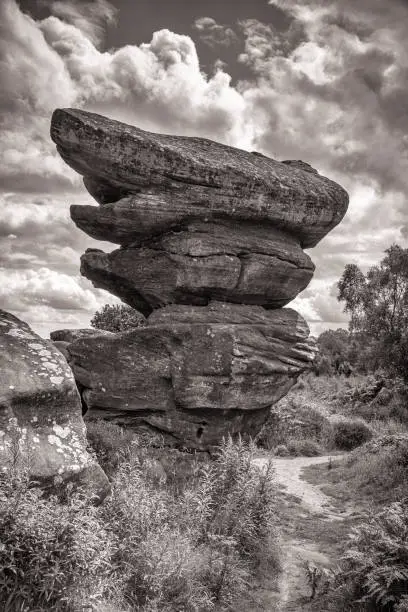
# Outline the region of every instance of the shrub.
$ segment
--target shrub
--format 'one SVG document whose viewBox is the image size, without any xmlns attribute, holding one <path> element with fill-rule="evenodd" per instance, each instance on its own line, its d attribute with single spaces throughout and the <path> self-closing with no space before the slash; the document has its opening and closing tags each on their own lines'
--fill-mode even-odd
<svg viewBox="0 0 408 612">
<path fill-rule="evenodd" d="M 274 454 L 277 456 L 286 457 L 288 457 L 290 454 L 289 450 L 287 446 L 283 444 L 279 444 L 274 450 Z"/>
<path fill-rule="evenodd" d="M 322 454 L 322 449 L 319 443 L 312 439 L 306 439 L 293 439 L 288 441 L 287 448 L 290 455 L 295 456 L 305 456 L 307 457 L 318 456 Z"/>
<path fill-rule="evenodd" d="M 115 539 L 98 517 L 98 511 L 86 498 L 73 494 L 64 505 L 55 498 L 46 499 L 38 488 L 29 488 L 28 481 L 23 475 L 16 474 L 11 478 L 2 478 L 0 484 L 0 599 L 1 609 L 7 612 L 35 610 L 77 611 L 91 604 L 115 602 L 117 585 L 109 565 L 111 552 L 115 547 Z"/>
<path fill-rule="evenodd" d="M 407 610 L 408 586 L 408 502 L 396 502 L 375 515 L 366 515 L 362 523 L 354 529 L 350 537 L 350 547 L 342 559 L 341 567 L 332 586 L 332 591 L 337 593 L 337 598 L 343 599 L 343 606 L 336 609 L 349 610 L 357 609 L 385 611 L 389 612 Z"/>
<path fill-rule="evenodd" d="M 257 444 L 267 449 L 273 449 L 279 445 L 287 445 L 290 440 L 298 439 L 301 440 L 308 439 L 316 442 L 320 442 L 323 429 L 327 424 L 328 420 L 311 402 L 305 401 L 302 392 L 304 388 L 303 386 L 297 393 L 293 393 L 273 407 L 267 421 L 256 439 Z"/>
<path fill-rule="evenodd" d="M 115 305 L 105 304 L 100 310 L 96 312 L 90 322 L 92 327 L 116 333 L 117 332 L 128 331 L 145 325 L 146 321 L 145 317 L 137 310 L 125 304 Z"/>
<path fill-rule="evenodd" d="M 113 497 L 103 508 L 118 540 L 122 543 L 114 561 L 120 573 L 127 575 L 125 597 L 133 609 L 145 610 L 148 604 L 155 610 L 211 610 L 215 604 L 228 607 L 245 592 L 248 580 L 253 572 L 263 567 L 276 567 L 276 547 L 273 541 L 273 503 L 274 493 L 270 470 L 262 474 L 252 463 L 254 448 L 240 441 L 234 444 L 230 439 L 222 445 L 216 461 L 199 466 L 195 477 L 181 495 L 174 496 L 171 489 L 154 487 L 144 475 L 143 465 L 137 457 L 119 467 L 114 483 Z"/>
<path fill-rule="evenodd" d="M 334 446 L 340 450 L 351 450 L 369 441 L 372 437 L 372 431 L 364 421 L 360 420 L 339 420 L 332 423 L 332 438 Z"/>
<path fill-rule="evenodd" d="M 157 450 L 136 435 L 122 455 L 119 442 L 128 436 L 115 426 L 104 423 L 95 426 L 90 436 L 98 449 L 99 456 L 108 456 L 113 447 L 113 457 L 120 457 L 117 462 L 109 458 L 107 465 L 115 464 L 112 473 L 112 495 L 97 509 L 82 494 L 68 495 L 64 505 L 52 497 L 46 498 L 39 489 L 29 487 L 27 479 L 17 476 L 10 480 L 0 479 L 0 608 L 6 612 L 21 612 L 51 610 L 58 612 L 77 612 L 88 609 L 128 612 L 135 609 L 144 612 L 232 610 L 246 593 L 249 581 L 262 571 L 277 572 L 277 549 L 274 536 L 274 488 L 270 465 L 263 473 L 253 463 L 255 447 L 246 443 L 227 441 L 221 446 L 214 462 L 191 459 L 189 475 L 184 489 L 176 488 L 154 472 L 162 466 L 156 460 Z"/>
<path fill-rule="evenodd" d="M 114 423 L 108 422 L 103 420 L 87 421 L 87 438 L 90 450 L 94 452 L 99 463 L 109 477 L 112 477 L 119 465 L 130 457 L 133 442 L 136 442 L 136 436 L 134 432 L 122 428 Z"/>
</svg>

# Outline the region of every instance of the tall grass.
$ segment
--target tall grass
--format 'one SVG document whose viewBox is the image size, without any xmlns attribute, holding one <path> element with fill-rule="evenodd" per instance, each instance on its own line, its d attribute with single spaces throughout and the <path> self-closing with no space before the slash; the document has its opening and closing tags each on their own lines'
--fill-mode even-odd
<svg viewBox="0 0 408 612">
<path fill-rule="evenodd" d="M 227 440 L 222 444 L 214 461 L 198 461 L 191 455 L 184 488 L 166 468 L 174 466 L 174 460 L 159 462 L 168 452 L 164 449 L 152 449 L 139 439 L 128 440 L 123 433 L 109 426 L 98 425 L 98 453 L 110 467 L 112 495 L 97 509 L 80 493 L 70 494 L 64 504 L 52 497 L 47 498 L 20 473 L 0 480 L 0 609 L 6 612 L 32 612 L 36 611 L 75 612 L 86 609 L 102 612 L 131 612 L 233 610 L 246 593 L 254 578 L 262 572 L 277 573 L 278 563 L 274 524 L 275 491 L 271 469 L 261 472 L 252 464 L 255 448 L 249 444 Z M 126 449 L 122 454 L 120 441 L 126 441 Z"/>
</svg>

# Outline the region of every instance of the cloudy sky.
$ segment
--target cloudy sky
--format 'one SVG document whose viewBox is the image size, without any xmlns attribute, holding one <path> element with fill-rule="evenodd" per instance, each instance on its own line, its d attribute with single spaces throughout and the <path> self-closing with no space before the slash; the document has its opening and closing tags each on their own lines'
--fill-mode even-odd
<svg viewBox="0 0 408 612">
<path fill-rule="evenodd" d="M 88 246 L 111 250 L 113 245 L 97 243 L 78 230 L 68 217 L 70 203 L 93 203 L 78 177 L 57 156 L 49 136 L 50 117 L 55 107 L 81 107 L 154 131 L 203 136 L 281 159 L 302 159 L 341 184 L 350 192 L 351 202 L 345 221 L 309 253 L 316 264 L 315 279 L 293 304 L 306 317 L 314 333 L 347 324 L 336 298 L 336 283 L 346 263 L 356 262 L 365 270 L 381 258 L 383 250 L 393 242 L 408 246 L 408 0 L 217 0 L 0 0 L 0 306 L 25 320 L 44 335 L 60 327 L 87 326 L 94 311 L 114 298 L 79 276 L 79 256 Z"/>
</svg>

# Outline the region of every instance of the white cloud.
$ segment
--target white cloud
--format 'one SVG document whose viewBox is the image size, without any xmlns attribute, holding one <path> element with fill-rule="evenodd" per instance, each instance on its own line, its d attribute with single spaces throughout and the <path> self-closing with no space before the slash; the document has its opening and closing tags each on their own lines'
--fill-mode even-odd
<svg viewBox="0 0 408 612">
<path fill-rule="evenodd" d="M 44 4 L 48 4 L 52 14 L 73 25 L 86 35 L 94 44 L 98 44 L 104 37 L 106 27 L 115 23 L 117 14 L 117 10 L 111 3 L 106 0 L 45 0 Z"/>
<path fill-rule="evenodd" d="M 0 201 L 0 261 L 5 285 L 3 299 L 32 318 L 39 308 L 57 321 L 59 311 L 83 319 L 93 308 L 99 295 L 86 280 L 78 280 L 79 254 L 94 243 L 73 226 L 68 214 L 68 200 L 89 202 L 77 175 L 61 161 L 49 137 L 50 116 L 55 107 L 75 106 L 98 112 L 155 131 L 203 136 L 280 158 L 303 159 L 350 190 L 350 210 L 343 223 L 310 253 L 317 266 L 315 279 L 295 303 L 317 326 L 328 321 L 332 327 L 345 322 L 340 308 L 330 291 L 346 264 L 352 261 L 367 268 L 381 258 L 383 250 L 393 241 L 407 244 L 408 155 L 406 90 L 408 86 L 408 9 L 396 0 L 390 0 L 386 15 L 380 0 L 283 0 L 270 0 L 291 15 L 291 25 L 285 33 L 251 18 L 238 25 L 245 38 L 245 48 L 239 59 L 252 73 L 252 79 L 233 85 L 221 62 L 211 78 L 202 73 L 192 38 L 164 30 L 153 33 L 151 43 L 125 46 L 114 51 L 102 52 L 96 46 L 103 36 L 103 28 L 114 19 L 114 11 L 106 0 L 87 1 L 71 0 L 49 2 L 53 15 L 39 22 L 22 13 L 14 0 L 0 2 L 1 154 L 0 181 L 9 192 Z M 196 23 L 199 33 L 224 35 L 228 29 L 207 16 Z M 51 287 L 61 292 L 61 302 L 52 302 Z"/>
<path fill-rule="evenodd" d="M 202 17 L 195 20 L 194 25 L 195 29 L 199 32 L 200 38 L 202 41 L 211 47 L 220 46 L 226 47 L 238 42 L 238 38 L 235 32 L 231 27 L 219 24 L 211 17 Z"/>
<path fill-rule="evenodd" d="M 230 83 L 230 77 L 220 67 L 212 77 L 208 78 L 201 72 L 195 46 L 191 38 L 165 30 L 155 32 L 150 43 L 125 46 L 113 52 L 100 52 L 95 46 L 82 22 L 86 15 L 80 14 L 81 28 L 72 17 L 67 24 L 66 2 L 53 4 L 56 13 L 61 15 L 64 4 L 64 20 L 53 16 L 37 22 L 20 11 L 15 0 L 4 0 L 0 7 L 1 38 L 0 47 L 2 94 L 0 100 L 2 115 L 0 142 L 3 163 L 0 172 L 3 184 L 10 188 L 40 191 L 45 182 L 54 188 L 70 189 L 79 187 L 79 179 L 60 159 L 49 137 L 49 127 L 51 114 L 55 107 L 76 106 L 98 111 L 113 117 L 136 123 L 142 127 L 163 131 L 206 136 L 239 146 L 250 146 L 252 139 L 251 122 L 247 121 L 245 99 Z M 74 12 L 80 6 L 77 2 L 69 5 Z"/>
<path fill-rule="evenodd" d="M 54 271 L 44 267 L 38 269 L 22 270 L 12 270 L 0 269 L 0 299 L 5 308 L 21 311 L 33 304 L 44 305 L 63 310 L 76 309 L 89 311 L 97 308 L 98 302 L 93 291 L 82 286 L 84 283 L 83 279 Z"/>
</svg>

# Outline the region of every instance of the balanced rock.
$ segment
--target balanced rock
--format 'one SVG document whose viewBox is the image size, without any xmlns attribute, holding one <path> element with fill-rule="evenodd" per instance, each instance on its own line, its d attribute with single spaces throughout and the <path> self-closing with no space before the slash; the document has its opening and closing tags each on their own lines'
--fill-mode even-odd
<svg viewBox="0 0 408 612">
<path fill-rule="evenodd" d="M 92 237 L 120 244 L 122 248 L 109 254 L 93 250 L 82 256 L 81 272 L 97 286 L 106 289 L 146 314 L 168 303 L 205 305 L 212 299 L 277 308 L 289 303 L 311 280 L 315 266 L 301 248 L 313 246 L 342 219 L 347 208 L 348 195 L 342 188 L 302 162 L 279 162 L 262 155 L 244 151 L 205 139 L 154 134 L 84 111 L 67 109 L 54 111 L 50 133 L 63 159 L 84 176 L 85 186 L 101 206 L 71 206 L 71 217 L 78 226 Z"/>
<path fill-rule="evenodd" d="M 7 471 L 16 457 L 26 467 L 31 478 L 52 491 L 56 490 L 69 481 L 84 488 L 99 501 L 103 500 L 110 491 L 109 483 L 102 469 L 88 453 L 84 423 L 81 416 L 81 403 L 72 372 L 64 358 L 52 343 L 43 339 L 32 331 L 28 325 L 7 312 L 0 310 L 0 469 Z"/>
<path fill-rule="evenodd" d="M 282 308 L 310 283 L 315 266 L 302 249 L 314 246 L 345 216 L 349 197 L 341 187 L 304 162 L 293 160 L 276 161 L 258 153 L 244 151 L 205 139 L 155 134 L 91 113 L 72 109 L 57 109 L 52 116 L 51 135 L 63 159 L 84 177 L 84 185 L 100 206 L 71 206 L 71 217 L 78 227 L 94 238 L 121 245 L 110 253 L 90 248 L 81 258 L 81 273 L 96 285 L 113 293 L 148 317 L 146 327 L 107 336 L 98 335 L 78 338 L 63 345 L 89 417 L 102 417 L 136 429 L 160 431 L 169 443 L 202 450 L 217 445 L 225 434 L 257 435 L 273 404 L 289 391 L 300 373 L 311 365 L 316 351 L 305 322 L 295 311 Z"/>
<path fill-rule="evenodd" d="M 216 445 L 227 432 L 255 435 L 267 417 L 270 406 L 287 393 L 301 372 L 308 368 L 315 352 L 314 344 L 308 340 L 309 330 L 303 319 L 292 309 L 280 309 L 267 311 L 262 308 L 214 302 L 206 307 L 172 305 L 154 312 L 148 319 L 145 327 L 109 336 L 97 336 L 79 339 L 69 345 L 70 364 L 82 390 L 83 399 L 88 407 L 87 417 L 103 417 L 134 428 L 158 431 L 178 445 L 202 449 Z"/>
<path fill-rule="evenodd" d="M 103 204 L 115 202 L 127 197 L 130 211 L 134 210 L 133 218 L 141 217 L 133 232 L 143 238 L 148 234 L 156 234 L 187 219 L 195 218 L 247 220 L 270 224 L 281 228 L 298 237 L 303 247 L 312 247 L 341 220 L 347 209 L 348 195 L 339 185 L 296 164 L 284 163 L 202 138 L 155 134 L 96 114 L 74 109 L 57 109 L 52 116 L 51 135 L 61 156 L 70 166 L 85 177 L 85 185 L 93 196 Z M 145 197 L 145 193 L 152 195 L 151 199 Z"/>
</svg>

